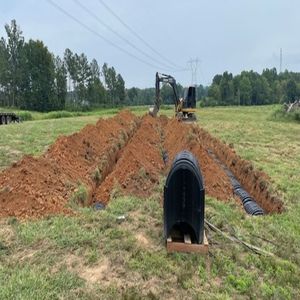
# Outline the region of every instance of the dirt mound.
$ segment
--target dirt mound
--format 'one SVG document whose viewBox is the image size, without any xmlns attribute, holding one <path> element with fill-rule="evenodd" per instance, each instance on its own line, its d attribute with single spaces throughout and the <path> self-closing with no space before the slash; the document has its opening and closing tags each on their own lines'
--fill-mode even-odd
<svg viewBox="0 0 300 300">
<path fill-rule="evenodd" d="M 0 185 L 2 189 L 0 192 L 0 216 L 11 216 L 22 217 L 41 216 L 45 214 L 71 213 L 71 210 L 65 207 L 66 202 L 64 198 L 70 194 L 65 188 L 65 184 L 69 179 L 69 177 L 61 171 L 57 163 L 48 160 L 43 157 L 37 159 L 30 156 L 25 156 L 22 160 L 3 172 L 0 178 Z"/>
<path fill-rule="evenodd" d="M 100 119 L 96 125 L 88 125 L 79 132 L 69 136 L 60 137 L 39 159 L 27 155 L 19 162 L 0 173 L 0 216 L 33 217 L 40 217 L 45 215 L 63 213 L 73 213 L 68 203 L 81 188 L 85 189 L 85 199 L 81 199 L 84 206 L 95 202 L 107 203 L 112 195 L 118 193 L 135 195 L 141 197 L 148 197 L 159 184 L 162 175 L 166 175 L 176 154 L 183 150 L 190 150 L 198 159 L 204 179 L 206 194 L 225 201 L 233 197 L 233 190 L 229 179 L 221 165 L 210 155 L 209 150 L 213 152 L 234 174 L 245 188 L 267 212 L 281 212 L 283 208 L 282 203 L 277 197 L 270 195 L 268 177 L 264 173 L 254 170 L 250 162 L 241 159 L 231 148 L 209 135 L 206 131 L 195 125 L 182 123 L 175 119 L 169 119 L 165 117 L 155 118 L 148 116 L 138 118 L 128 111 L 124 111 L 109 119 Z M 237 204 L 242 205 L 238 199 Z"/>
<path fill-rule="evenodd" d="M 0 216 L 35 217 L 51 214 L 72 212 L 67 206 L 71 197 L 77 190 L 79 184 L 83 184 L 87 188 L 88 197 L 91 197 L 94 186 L 105 178 L 106 174 L 110 172 L 121 148 L 125 145 L 136 130 L 139 122 L 139 119 L 129 112 L 125 111 L 110 119 L 106 120 L 99 120 L 96 125 L 88 125 L 79 132 L 69 136 L 59 138 L 49 149 L 44 155 L 37 159 L 29 156 L 24 157 L 20 162 L 5 170 L 0 175 Z"/>
<path fill-rule="evenodd" d="M 121 157 L 118 161 L 113 171 L 107 176 L 105 180 L 96 191 L 93 197 L 94 202 L 98 202 L 107 203 L 109 200 L 112 193 L 121 192 L 124 194 L 132 194 L 141 197 L 150 196 L 154 188 L 159 184 L 159 180 L 163 170 L 164 166 L 161 149 L 161 145 L 163 136 L 161 122 L 159 119 L 148 116 L 144 116 L 140 127 L 129 143 L 124 149 L 121 154 Z"/>
<path fill-rule="evenodd" d="M 198 160 L 205 183 L 205 193 L 220 200 L 228 200 L 233 197 L 233 194 L 231 184 L 223 169 L 208 155 L 205 143 L 200 139 L 195 129 L 196 127 L 187 123 L 179 122 L 175 119 L 170 120 L 165 129 L 165 136 L 164 147 L 169 155 L 170 165 L 177 153 L 183 150 L 189 150 Z"/>
</svg>

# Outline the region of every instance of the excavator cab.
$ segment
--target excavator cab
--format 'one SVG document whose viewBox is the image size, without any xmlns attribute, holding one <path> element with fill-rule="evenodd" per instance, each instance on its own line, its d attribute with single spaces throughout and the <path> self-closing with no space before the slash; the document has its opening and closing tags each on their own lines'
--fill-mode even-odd
<svg viewBox="0 0 300 300">
<path fill-rule="evenodd" d="M 185 91 L 181 109 L 182 115 L 182 119 L 185 120 L 190 120 L 192 121 L 196 120 L 195 111 L 196 113 L 196 90 L 195 86 L 189 86 Z"/>
<path fill-rule="evenodd" d="M 184 99 L 184 103 L 183 108 L 196 108 L 196 90 L 195 86 L 190 86 L 185 90 Z"/>
</svg>

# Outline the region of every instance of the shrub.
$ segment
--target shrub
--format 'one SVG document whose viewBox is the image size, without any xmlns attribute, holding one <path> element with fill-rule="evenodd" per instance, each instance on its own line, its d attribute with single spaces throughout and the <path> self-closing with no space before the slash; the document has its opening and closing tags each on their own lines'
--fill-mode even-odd
<svg viewBox="0 0 300 300">
<path fill-rule="evenodd" d="M 20 117 L 21 121 L 28 121 L 33 120 L 33 117 L 31 113 L 27 111 L 22 111 L 24 112 L 19 112 L 18 115 Z"/>
<path fill-rule="evenodd" d="M 43 119 L 53 119 L 66 118 L 78 116 L 82 116 L 83 114 L 82 112 L 78 112 L 60 111 L 53 111 L 48 113 L 43 116 Z"/>
<path fill-rule="evenodd" d="M 280 108 L 274 111 L 271 117 L 272 119 L 279 120 L 293 121 L 300 122 L 300 109 L 297 109 L 288 113 L 285 111 L 283 107 L 280 107 Z"/>
</svg>

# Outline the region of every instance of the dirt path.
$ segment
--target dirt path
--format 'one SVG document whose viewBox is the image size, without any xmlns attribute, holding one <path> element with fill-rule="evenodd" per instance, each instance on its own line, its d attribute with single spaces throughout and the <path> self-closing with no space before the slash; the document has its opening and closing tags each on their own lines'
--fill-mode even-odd
<svg viewBox="0 0 300 300">
<path fill-rule="evenodd" d="M 251 163 L 240 159 L 231 148 L 211 136 L 198 126 L 179 122 L 175 119 L 169 119 L 162 117 L 155 119 L 149 116 L 139 118 L 126 110 L 109 119 L 100 119 L 96 125 L 88 125 L 79 132 L 69 136 L 59 137 L 46 153 L 39 158 L 25 156 L 22 160 L 0 173 L 0 217 L 13 216 L 24 218 L 41 216 L 60 213 L 71 214 L 72 210 L 68 204 L 81 187 L 85 186 L 87 193 L 84 205 L 99 202 L 106 204 L 115 193 L 129 194 L 147 198 L 159 185 L 162 176 L 166 174 L 176 154 L 180 151 L 185 149 L 190 151 L 197 157 L 204 177 L 206 194 L 225 201 L 233 197 L 232 187 L 229 180 L 222 167 L 215 162 L 208 153 L 208 149 L 213 151 L 218 157 L 235 175 L 250 193 L 267 212 L 279 212 L 283 210 L 282 202 L 269 192 L 269 180 L 266 174 L 253 169 Z M 164 160 L 166 153 L 169 161 Z"/>
</svg>

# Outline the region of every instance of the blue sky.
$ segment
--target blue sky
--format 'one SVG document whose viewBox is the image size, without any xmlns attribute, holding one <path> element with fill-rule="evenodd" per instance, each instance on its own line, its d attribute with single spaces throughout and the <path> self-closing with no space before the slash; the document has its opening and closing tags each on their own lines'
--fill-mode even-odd
<svg viewBox="0 0 300 300">
<path fill-rule="evenodd" d="M 261 72 L 263 68 L 275 67 L 279 70 L 279 57 L 280 47 L 283 51 L 283 68 L 298 72 L 300 68 L 300 41 L 299 36 L 300 20 L 299 16 L 300 8 L 300 1 L 292 0 L 217 0 L 207 1 L 195 0 L 177 1 L 166 0 L 162 1 L 156 0 L 103 0 L 113 11 L 159 53 L 175 64 L 187 69 L 187 61 L 194 57 L 200 60 L 197 75 L 197 83 L 208 84 L 216 73 L 221 73 L 226 70 L 236 74 L 243 70 L 253 70 Z M 86 53 L 89 59 L 96 58 L 101 66 L 105 61 L 123 75 L 127 87 L 149 87 L 154 86 L 155 71 L 172 74 L 182 84 L 187 85 L 191 83 L 191 74 L 190 70 L 178 72 L 172 68 L 168 69 L 138 52 L 103 26 L 99 22 L 77 5 L 75 0 L 52 0 L 87 26 L 113 43 L 143 60 L 156 66 L 152 67 L 135 59 L 104 41 L 49 4 L 48 0 L 0 0 L 0 35 L 5 36 L 4 24 L 9 23 L 11 19 L 16 19 L 21 28 L 26 39 L 42 39 L 52 53 L 62 56 L 65 48 L 70 48 L 73 52 Z M 100 19 L 141 50 L 158 61 L 162 60 L 134 36 L 115 18 L 104 7 L 99 0 L 78 0 L 89 9 Z"/>
</svg>

